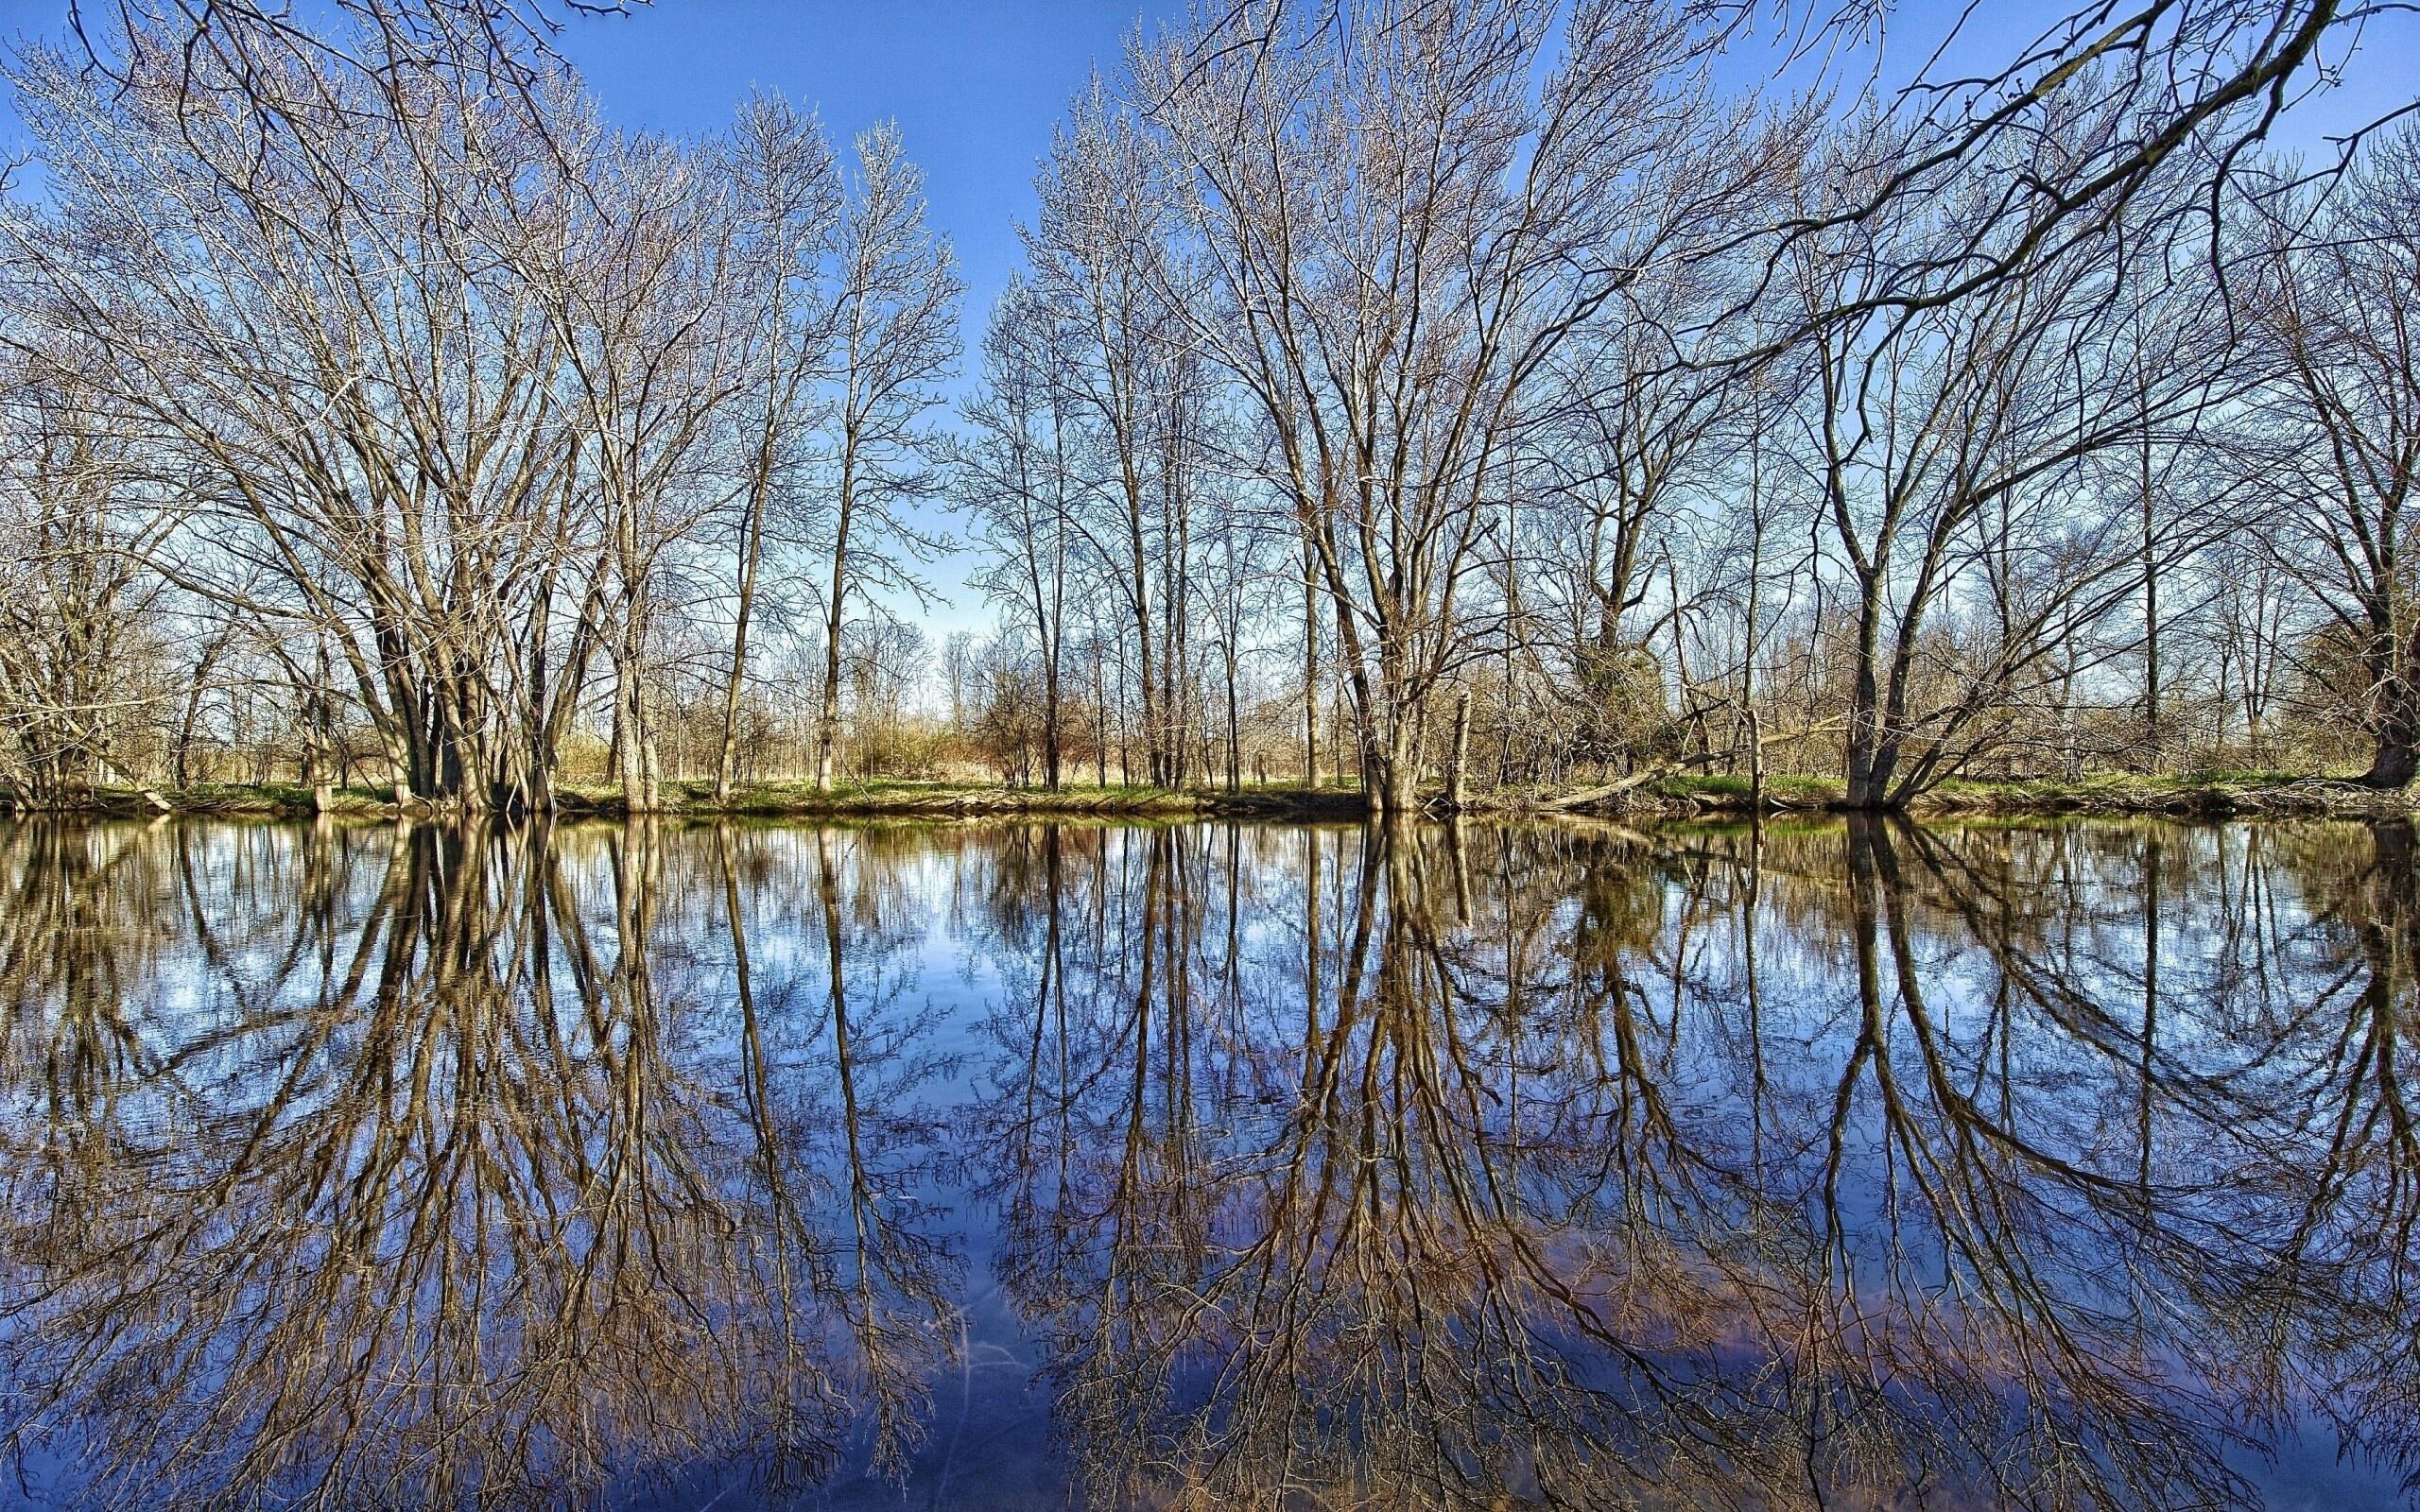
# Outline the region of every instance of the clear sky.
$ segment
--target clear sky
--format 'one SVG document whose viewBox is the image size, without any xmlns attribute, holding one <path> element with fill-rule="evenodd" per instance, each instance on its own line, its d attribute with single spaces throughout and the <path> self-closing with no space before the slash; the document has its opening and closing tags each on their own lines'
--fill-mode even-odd
<svg viewBox="0 0 2420 1512">
<path fill-rule="evenodd" d="M 685 136 L 719 128 L 752 89 L 770 89 L 819 112 L 835 143 L 886 118 L 899 123 L 908 152 L 926 171 L 931 222 L 953 240 L 969 288 L 963 320 L 971 357 L 991 304 L 1019 258 L 1013 225 L 1032 214 L 1032 172 L 1065 105 L 1095 67 L 1114 75 L 1131 30 L 1180 21 L 1185 0 L 657 0 L 626 15 L 574 20 L 558 43 L 617 124 Z M 1954 18 L 1966 15 L 1953 64 L 2004 59 L 2065 5 L 2002 0 L 1969 8 L 1961 0 L 1905 0 L 1893 7 L 1880 75 L 1894 82 L 1917 69 Z M 2343 69 L 2345 87 L 2298 115 L 2282 141 L 2307 148 L 2344 123 L 2368 119 L 2411 99 L 2420 73 L 2420 25 L 2399 25 L 2380 22 Z M 57 36 L 68 0 L 0 0 L 0 37 Z M 932 577 L 955 601 L 927 623 L 935 636 L 987 621 L 985 609 L 959 586 L 967 562 L 939 564 Z M 1770 56 L 1727 59 L 1722 73 L 1745 85 L 1768 77 Z M 14 119 L 0 99 L 0 146 L 15 143 Z M 1871 54 L 1834 76 L 1861 83 Z"/>
</svg>

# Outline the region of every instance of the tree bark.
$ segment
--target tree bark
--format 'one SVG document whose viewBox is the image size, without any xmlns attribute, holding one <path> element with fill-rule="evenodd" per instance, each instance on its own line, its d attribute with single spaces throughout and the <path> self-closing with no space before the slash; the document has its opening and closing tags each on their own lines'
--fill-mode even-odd
<svg viewBox="0 0 2420 1512">
<path fill-rule="evenodd" d="M 2410 785 L 2420 771 L 2420 689 L 2398 669 L 2390 669 L 2380 678 L 2373 761 L 2369 769 L 2358 780 L 2361 785 L 2381 790 L 2398 790 Z"/>
<path fill-rule="evenodd" d="M 829 792 L 833 785 L 839 733 L 839 686 L 844 598 L 846 593 L 848 540 L 853 501 L 849 483 L 844 478 L 840 497 L 825 620 L 825 665 L 818 729 L 814 783 L 817 792 Z"/>
<path fill-rule="evenodd" d="M 1305 724 L 1305 784 L 1314 790 L 1322 784 L 1319 706 L 1321 680 L 1317 591 L 1314 576 L 1315 564 L 1312 547 L 1305 541 L 1304 620 L 1305 633 L 1303 710 Z"/>
<path fill-rule="evenodd" d="M 1861 587 L 1853 698 L 1846 747 L 1844 807 L 1858 811 L 1874 811 L 1889 806 L 1889 786 L 1897 757 L 1897 738 L 1883 709 L 1878 672 L 1881 621 L 1885 611 L 1878 578 L 1869 578 Z"/>
<path fill-rule="evenodd" d="M 1447 771 L 1445 802 L 1449 808 L 1458 811 L 1463 806 L 1465 779 L 1470 730 L 1471 692 L 1465 687 L 1458 693 L 1455 711 L 1450 764 Z"/>
<path fill-rule="evenodd" d="M 732 793 L 736 748 L 738 709 L 746 672 L 749 638 L 761 553 L 763 507 L 760 496 L 752 499 L 744 524 L 731 662 L 724 689 L 715 791 L 717 803 L 727 802 Z M 760 461 L 760 475 L 769 469 L 769 461 Z"/>
</svg>

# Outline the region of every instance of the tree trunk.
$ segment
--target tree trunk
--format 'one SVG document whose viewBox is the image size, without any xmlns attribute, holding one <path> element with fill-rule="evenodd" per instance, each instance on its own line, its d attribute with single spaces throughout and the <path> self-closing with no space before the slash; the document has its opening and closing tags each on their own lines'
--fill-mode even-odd
<svg viewBox="0 0 2420 1512">
<path fill-rule="evenodd" d="M 1456 701 L 1450 764 L 1447 771 L 1445 802 L 1448 808 L 1459 811 L 1463 806 L 1465 777 L 1469 741 L 1472 695 L 1465 687 L 1459 692 Z"/>
<path fill-rule="evenodd" d="M 1394 711 L 1386 718 L 1382 736 L 1365 739 L 1365 789 L 1372 811 L 1391 818 L 1411 815 L 1418 809 L 1419 753 L 1414 737 L 1415 719 L 1409 711 Z"/>
<path fill-rule="evenodd" d="M 825 673 L 818 728 L 814 785 L 817 792 L 829 792 L 833 784 L 839 734 L 839 674 L 849 545 L 854 502 L 854 453 L 844 456 L 836 521 L 836 530 L 825 620 L 826 635 Z"/>
<path fill-rule="evenodd" d="M 1095 749 L 1097 771 L 1097 787 L 1107 788 L 1107 767 L 1109 711 L 1106 701 L 1103 659 L 1098 652 L 1098 643 L 1097 639 L 1095 643 L 1093 690 Z"/>
<path fill-rule="evenodd" d="M 2154 501 L 2152 486 L 2150 434 L 2147 429 L 2142 441 L 2141 567 L 2143 577 L 2143 611 L 2145 619 L 2143 706 L 2144 762 L 2147 770 L 2155 774 L 2163 769 L 2162 690 L 2158 583 Z"/>
<path fill-rule="evenodd" d="M 2396 678 L 2382 690 L 2372 766 L 2358 780 L 2362 785 L 2382 790 L 2398 790 L 2411 784 L 2420 768 L 2420 698 L 2408 679 Z"/>
<path fill-rule="evenodd" d="M 1880 693 L 1878 671 L 1880 624 L 1884 611 L 1878 579 L 1862 585 L 1853 698 L 1846 747 L 1844 807 L 1866 812 L 1887 807 L 1891 776 L 1897 758 L 1897 733 L 1887 728 Z"/>
<path fill-rule="evenodd" d="M 1305 631 L 1304 701 L 1305 737 L 1305 784 L 1315 789 L 1321 784 L 1320 724 L 1318 709 L 1321 686 L 1317 591 L 1313 576 L 1313 552 L 1307 541 L 1305 547 Z"/>
<path fill-rule="evenodd" d="M 616 660 L 616 737 L 614 744 L 617 777 L 627 813 L 646 812 L 650 806 L 644 753 L 644 708 L 639 690 L 639 671 L 626 645 L 624 655 Z"/>
<path fill-rule="evenodd" d="M 1136 679 L 1140 700 L 1140 720 L 1152 785 L 1164 785 L 1167 778 L 1161 762 L 1162 737 L 1152 662 L 1153 655 L 1148 556 L 1145 549 L 1140 502 L 1130 502 L 1130 531 L 1133 560 L 1132 592 L 1136 630 L 1136 649 L 1141 662 Z M 1122 780 L 1132 782 L 1125 753 L 1121 750 Z"/>
<path fill-rule="evenodd" d="M 1225 675 L 1228 789 L 1232 794 L 1240 790 L 1240 753 L 1238 703 L 1236 686 L 1236 669 L 1231 636 L 1231 642 L 1225 661 Z"/>
<path fill-rule="evenodd" d="M 840 659 L 838 616 L 834 615 L 827 623 L 827 643 L 823 684 L 817 726 L 817 742 L 813 779 L 816 791 L 829 793 L 833 784 L 839 732 L 839 691 Z"/>
<path fill-rule="evenodd" d="M 1753 703 L 1744 705 L 1750 749 L 1751 809 L 1753 814 L 1761 814 L 1764 795 L 1765 777 L 1760 721 Z"/>
<path fill-rule="evenodd" d="M 1054 793 L 1062 789 L 1061 694 L 1060 669 L 1054 641 L 1050 648 L 1046 651 L 1045 673 L 1044 767 L 1046 788 Z"/>
<path fill-rule="evenodd" d="M 752 508 L 747 525 L 740 572 L 731 662 L 724 690 L 715 790 L 717 803 L 728 802 L 732 793 L 736 748 L 738 709 L 746 672 L 749 633 L 756 587 L 761 531 L 757 510 Z"/>
</svg>

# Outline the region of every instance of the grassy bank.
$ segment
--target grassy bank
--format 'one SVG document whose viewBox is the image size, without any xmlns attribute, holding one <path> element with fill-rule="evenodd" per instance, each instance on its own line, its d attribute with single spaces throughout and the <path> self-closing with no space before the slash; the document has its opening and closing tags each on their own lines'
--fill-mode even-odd
<svg viewBox="0 0 2420 1512">
<path fill-rule="evenodd" d="M 717 800 L 711 782 L 664 783 L 661 814 L 675 817 L 790 818 L 887 816 L 941 818 L 1028 815 L 1182 817 L 1210 815 L 1332 816 L 1358 814 L 1363 806 L 1358 790 L 1289 786 L 1248 787 L 1233 794 L 1221 788 L 1172 789 L 1139 786 L 1071 786 L 1061 790 L 959 783 L 879 781 L 838 784 L 825 794 L 805 783 L 742 784 L 725 800 Z M 316 812 L 313 790 L 298 783 L 213 783 L 148 792 L 129 788 L 96 788 L 84 811 L 138 816 L 162 813 L 154 796 L 173 814 L 266 817 L 306 816 Z M 625 811 L 619 787 L 567 785 L 557 790 L 558 814 L 564 817 L 618 816 Z M 333 790 L 327 809 L 331 814 L 378 817 L 396 813 L 390 788 L 355 786 Z"/>
<path fill-rule="evenodd" d="M 724 800 L 717 800 L 711 782 L 665 783 L 662 793 L 666 812 L 684 816 L 726 817 L 905 816 L 958 817 L 990 816 L 1049 815 L 1150 817 L 1234 814 L 1301 815 L 1358 813 L 1362 804 L 1357 790 L 1291 786 L 1173 789 L 1135 785 L 1071 785 L 1056 791 L 1034 787 L 879 780 L 838 784 L 825 794 L 805 783 L 741 784 Z M 623 807 L 619 789 L 572 789 L 558 792 L 562 812 L 619 815 Z"/>
<path fill-rule="evenodd" d="M 662 814 L 674 818 L 964 817 L 1031 816 L 1180 818 L 1196 816 L 1346 817 L 1364 812 L 1357 788 L 1284 786 L 1180 789 L 1134 786 L 1041 788 L 883 780 L 841 784 L 823 794 L 804 783 L 745 784 L 718 802 L 710 782 L 666 782 Z M 2077 780 L 1952 781 L 1910 804 L 1914 816 L 2137 815 L 2192 817 L 2327 816 L 2402 817 L 2412 815 L 2415 793 L 2374 792 L 2335 777 L 2282 772 L 2206 772 L 2172 776 L 2099 775 Z M 1608 794 L 1601 789 L 1506 791 L 1477 797 L 1474 812 L 1508 816 L 1565 812 L 1616 812 L 1643 816 L 1838 811 L 1843 785 L 1835 778 L 1772 777 L 1758 800 L 1745 776 L 1668 775 Z M 314 813 L 313 790 L 293 783 L 221 783 L 159 791 L 169 813 L 286 818 Z M 617 816 L 624 811 L 618 788 L 572 786 L 558 790 L 559 814 L 565 817 Z M 328 806 L 333 814 L 374 818 L 396 813 L 388 788 L 353 787 L 336 790 Z M 96 790 L 87 811 L 137 816 L 161 813 L 151 795 L 127 787 Z"/>
</svg>

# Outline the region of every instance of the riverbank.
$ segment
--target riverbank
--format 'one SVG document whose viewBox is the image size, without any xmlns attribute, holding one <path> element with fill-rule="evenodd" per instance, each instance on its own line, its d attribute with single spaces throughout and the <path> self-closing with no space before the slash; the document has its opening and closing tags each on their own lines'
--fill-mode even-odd
<svg viewBox="0 0 2420 1512">
<path fill-rule="evenodd" d="M 885 780 L 818 792 L 804 783 L 748 784 L 718 801 L 709 782 L 672 782 L 664 786 L 662 816 L 683 819 L 947 818 L 1047 816 L 1131 818 L 1231 816 L 1351 818 L 1366 812 L 1358 788 L 1287 785 L 1179 790 L 1140 786 L 1043 788 Z M 1917 799 L 1908 810 L 1914 816 L 2135 816 L 2198 818 L 2269 816 L 2412 817 L 2417 792 L 2378 792 L 2337 777 L 2278 772 L 2227 772 L 2156 777 L 2111 774 L 2070 781 L 1952 781 Z M 1702 815 L 1808 814 L 1842 811 L 1843 788 L 1838 779 L 1774 777 L 1757 796 L 1745 777 L 1671 775 L 1600 787 L 1498 791 L 1472 797 L 1465 809 L 1474 815 L 1522 816 L 1594 813 L 1677 818 Z M 101 788 L 78 811 L 116 816 L 307 816 L 321 810 L 311 787 L 275 782 L 214 784 L 156 790 Z M 624 809 L 618 789 L 571 786 L 558 790 L 558 815 L 566 818 L 619 817 Z M 391 817 L 399 812 L 388 788 L 351 787 L 330 792 L 325 812 L 366 818 Z"/>
<path fill-rule="evenodd" d="M 2283 772 L 2212 772 L 2174 775 L 2100 774 L 2073 780 L 1953 780 L 1913 799 L 1907 810 L 1911 816 L 2131 816 L 2196 818 L 2325 816 L 2411 818 L 2420 790 L 2380 791 L 2332 775 Z M 1790 777 L 1769 780 L 1759 804 L 1745 777 L 1669 777 L 1641 786 L 1641 808 L 1681 815 L 1829 812 L 1843 810 L 1844 784 L 1837 779 Z"/>
<path fill-rule="evenodd" d="M 826 794 L 804 783 L 747 784 L 735 788 L 727 799 L 717 799 L 710 782 L 677 782 L 664 785 L 665 814 L 685 817 L 781 818 L 897 816 L 934 818 L 1033 816 L 1177 818 L 1206 816 L 1355 816 L 1365 807 L 1357 789 L 1285 786 L 1173 789 L 1133 785 L 1098 786 L 1072 785 L 1054 791 L 1042 787 L 882 781 L 838 785 Z M 558 792 L 559 811 L 565 816 L 619 816 L 625 811 L 619 789 L 570 790 Z"/>
<path fill-rule="evenodd" d="M 1037 816 L 1178 818 L 1222 816 L 1350 817 L 1364 812 L 1358 789 L 1286 786 L 1180 790 L 1141 786 L 1072 786 L 1063 789 L 896 781 L 839 784 L 827 793 L 804 783 L 744 784 L 718 800 L 710 782 L 664 783 L 660 816 L 676 818 L 959 817 Z M 154 790 L 99 787 L 74 811 L 130 817 L 172 814 L 233 817 L 295 817 L 323 812 L 314 789 L 298 783 L 216 783 Z M 619 788 L 558 787 L 556 815 L 563 818 L 619 817 L 626 810 Z M 329 790 L 323 811 L 338 816 L 392 817 L 400 811 L 388 787 L 354 787 Z M 0 793 L 0 813 L 8 812 L 8 796 Z"/>
</svg>

